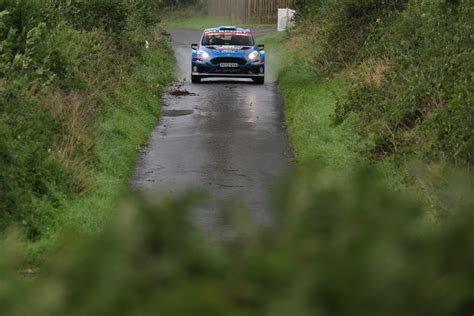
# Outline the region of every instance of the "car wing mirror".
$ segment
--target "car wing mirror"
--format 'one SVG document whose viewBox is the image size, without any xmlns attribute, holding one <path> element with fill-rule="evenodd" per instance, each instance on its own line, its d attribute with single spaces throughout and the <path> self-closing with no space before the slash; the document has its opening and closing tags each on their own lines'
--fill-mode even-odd
<svg viewBox="0 0 474 316">
<path fill-rule="evenodd" d="M 192 45 L 191 43 L 191 47 L 193 50 L 197 50 L 198 48 L 198 44 L 193 43 Z"/>
<path fill-rule="evenodd" d="M 264 49 L 264 45 L 257 45 L 259 51 L 263 51 Z"/>
</svg>

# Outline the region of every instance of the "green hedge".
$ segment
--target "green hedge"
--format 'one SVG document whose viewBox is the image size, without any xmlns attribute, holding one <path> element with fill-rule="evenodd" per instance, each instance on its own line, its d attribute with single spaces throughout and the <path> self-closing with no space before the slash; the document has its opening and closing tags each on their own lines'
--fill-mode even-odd
<svg viewBox="0 0 474 316">
<path fill-rule="evenodd" d="M 474 3 L 468 0 L 450 1 L 426 1 L 418 0 L 378 1 L 373 0 L 355 1 L 351 0 L 307 1 L 302 0 L 297 3 L 299 11 L 298 24 L 295 34 L 304 32 L 312 44 L 305 48 L 307 62 L 313 65 L 315 75 L 329 75 L 349 70 L 354 84 L 347 97 L 340 100 L 334 121 L 339 123 L 347 119 L 359 120 L 358 131 L 371 145 L 366 148 L 369 155 L 378 159 L 394 155 L 402 160 L 423 159 L 430 161 L 448 161 L 461 165 L 472 165 L 474 149 L 474 116 L 472 78 L 474 53 L 472 49 L 474 42 L 472 37 L 474 14 Z"/>
<path fill-rule="evenodd" d="M 374 143 L 373 153 L 383 155 L 392 154 L 414 156 L 432 160 L 447 160 L 460 164 L 472 165 L 474 161 L 474 93 L 472 87 L 472 78 L 474 53 L 472 36 L 474 13 L 474 6 L 471 1 L 439 2 L 413 1 L 392 26 L 384 30 L 384 34 L 379 41 L 370 45 L 364 54 L 379 57 L 386 57 L 389 61 L 384 80 L 376 86 L 363 82 L 356 84 L 347 100 L 340 104 L 338 115 L 341 120 L 351 113 L 356 113 L 361 119 L 361 133 L 372 138 Z"/>
<path fill-rule="evenodd" d="M 297 22 L 301 29 L 312 37 L 313 47 L 309 53 L 311 57 L 309 61 L 313 64 L 315 71 L 319 72 L 339 70 L 356 60 L 367 40 L 376 35 L 375 27 L 379 24 L 389 24 L 399 12 L 405 8 L 408 0 L 385 1 L 369 0 L 343 0 L 321 1 L 303 1 L 297 2 Z"/>
<path fill-rule="evenodd" d="M 104 1 L 26 0 L 0 0 L 0 118 L 0 231 L 12 224 L 24 226 L 30 239 L 37 239 L 54 229 L 68 202 L 87 193 L 106 162 L 102 160 L 99 146 L 102 126 L 118 108 L 130 113 L 129 105 L 123 99 L 132 95 L 131 86 L 142 79 L 137 73 L 139 66 L 151 58 L 144 50 L 145 39 L 150 41 L 156 53 L 165 52 L 156 63 L 158 77 L 153 75 L 153 82 L 144 82 L 148 90 L 143 92 L 143 100 L 134 100 L 137 112 L 142 107 L 149 110 L 149 115 L 155 116 L 160 103 L 157 99 L 150 101 L 161 88 L 155 88 L 171 79 L 172 62 L 167 66 L 162 64 L 162 60 L 168 60 L 169 49 L 166 37 L 155 30 L 154 25 L 158 20 L 160 2 L 143 0 Z M 124 95 L 123 91 L 129 91 L 129 95 Z"/>
</svg>

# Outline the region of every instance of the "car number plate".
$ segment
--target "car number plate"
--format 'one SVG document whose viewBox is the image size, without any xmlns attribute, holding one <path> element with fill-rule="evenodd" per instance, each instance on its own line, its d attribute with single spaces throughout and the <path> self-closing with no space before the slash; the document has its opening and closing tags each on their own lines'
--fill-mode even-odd
<svg viewBox="0 0 474 316">
<path fill-rule="evenodd" d="M 238 63 L 220 63 L 220 67 L 223 68 L 238 68 Z"/>
</svg>

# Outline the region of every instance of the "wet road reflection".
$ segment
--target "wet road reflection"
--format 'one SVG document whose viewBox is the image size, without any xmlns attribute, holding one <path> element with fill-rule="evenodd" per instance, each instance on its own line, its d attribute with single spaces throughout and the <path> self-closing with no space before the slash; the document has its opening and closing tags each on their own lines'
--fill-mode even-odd
<svg viewBox="0 0 474 316">
<path fill-rule="evenodd" d="M 268 75 L 266 85 L 254 85 L 251 80 L 242 79 L 230 80 L 205 79 L 199 84 L 190 84 L 190 44 L 199 40 L 200 32 L 188 30 L 171 30 L 173 45 L 181 76 L 186 81 L 178 88 L 189 93 L 179 96 L 168 94 L 163 97 L 162 118 L 151 136 L 149 145 L 145 153 L 138 159 L 132 185 L 138 189 L 166 194 L 174 194 L 192 187 L 199 187 L 208 191 L 212 199 L 210 205 L 198 211 L 197 220 L 205 229 L 219 238 L 231 234 L 223 223 L 224 215 L 220 205 L 222 201 L 232 200 L 249 209 L 256 220 L 265 225 L 271 224 L 272 219 L 268 198 L 270 189 L 276 178 L 289 167 L 290 151 L 283 124 L 283 101 L 276 85 Z"/>
</svg>

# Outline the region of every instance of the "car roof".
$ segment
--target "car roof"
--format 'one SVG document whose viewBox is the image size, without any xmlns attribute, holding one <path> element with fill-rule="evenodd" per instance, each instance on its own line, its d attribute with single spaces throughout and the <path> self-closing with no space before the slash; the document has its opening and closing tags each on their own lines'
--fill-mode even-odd
<svg viewBox="0 0 474 316">
<path fill-rule="evenodd" d="M 208 28 L 203 31 L 206 32 L 212 32 L 227 31 L 234 32 L 251 33 L 250 29 L 247 29 L 234 26 L 217 26 L 219 27 Z"/>
</svg>

